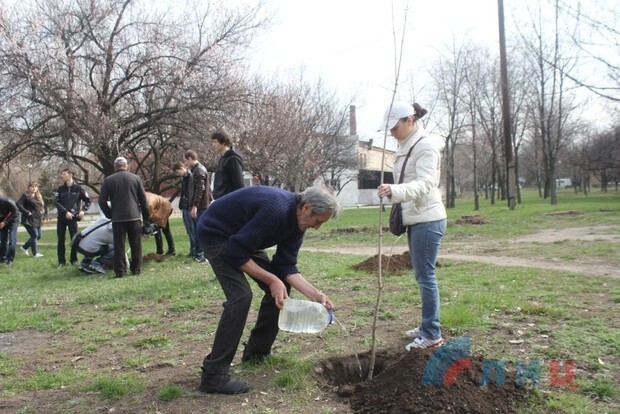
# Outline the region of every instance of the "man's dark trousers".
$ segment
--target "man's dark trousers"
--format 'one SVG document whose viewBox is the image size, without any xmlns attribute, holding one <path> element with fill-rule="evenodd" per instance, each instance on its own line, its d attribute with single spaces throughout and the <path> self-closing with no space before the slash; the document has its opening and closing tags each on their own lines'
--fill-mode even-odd
<svg viewBox="0 0 620 414">
<path fill-rule="evenodd" d="M 223 261 L 219 254 L 222 246 L 203 246 L 204 253 L 212 267 L 226 297 L 222 314 L 217 328 L 211 353 L 206 356 L 203 362 L 203 367 L 206 374 L 227 374 L 235 355 L 243 333 L 252 300 L 252 290 L 244 273 L 233 268 Z M 263 282 L 253 279 L 264 292 L 256 322 L 244 351 L 244 357 L 265 356 L 269 354 L 273 343 L 279 331 L 278 325 L 279 311 L 271 294 L 269 287 Z M 252 258 L 260 267 L 268 271 L 273 272 L 269 258 L 263 251 L 258 251 Z M 285 282 L 286 290 L 290 292 L 291 286 Z"/>
<path fill-rule="evenodd" d="M 121 277 L 126 275 L 127 271 L 125 247 L 125 238 L 126 234 L 129 242 L 131 252 L 130 267 L 132 274 L 137 275 L 141 273 L 142 257 L 141 232 L 141 220 L 133 220 L 135 221 L 113 222 L 112 224 L 113 230 L 114 250 L 114 272 L 117 277 Z"/>
</svg>

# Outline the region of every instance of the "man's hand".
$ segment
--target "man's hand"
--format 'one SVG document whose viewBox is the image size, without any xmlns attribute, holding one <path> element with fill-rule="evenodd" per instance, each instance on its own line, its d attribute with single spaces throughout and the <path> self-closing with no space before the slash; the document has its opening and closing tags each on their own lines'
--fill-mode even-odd
<svg viewBox="0 0 620 414">
<path fill-rule="evenodd" d="M 192 219 L 196 219 L 197 217 L 197 207 L 195 206 L 193 206 L 190 212 L 190 216 Z"/>
<path fill-rule="evenodd" d="M 71 220 L 73 220 L 73 214 L 68 211 L 67 211 L 65 215 L 66 219 L 70 221 Z"/>
<path fill-rule="evenodd" d="M 318 291 L 314 298 L 310 298 L 312 299 L 316 302 L 320 303 L 324 306 L 329 310 L 333 309 L 334 307 L 333 303 L 329 299 L 323 292 Z"/>
<path fill-rule="evenodd" d="M 274 298 L 276 306 L 281 310 L 284 306 L 284 302 L 288 297 L 287 291 L 285 286 L 283 282 L 279 279 L 275 278 L 269 285 L 272 297 Z"/>
</svg>

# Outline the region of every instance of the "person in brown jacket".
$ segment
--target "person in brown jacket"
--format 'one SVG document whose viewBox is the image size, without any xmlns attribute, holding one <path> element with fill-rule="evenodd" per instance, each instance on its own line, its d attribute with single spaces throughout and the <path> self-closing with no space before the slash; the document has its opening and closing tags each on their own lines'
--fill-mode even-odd
<svg viewBox="0 0 620 414">
<path fill-rule="evenodd" d="M 164 255 L 163 242 L 161 234 L 163 231 L 168 248 L 166 255 L 171 256 L 176 255 L 176 251 L 173 238 L 171 232 L 169 222 L 169 218 L 172 213 L 173 209 L 172 205 L 169 200 L 162 196 L 150 192 L 146 192 L 146 198 L 151 220 L 155 224 L 159 227 L 161 231 L 154 234 L 156 245 L 156 254 Z"/>
</svg>

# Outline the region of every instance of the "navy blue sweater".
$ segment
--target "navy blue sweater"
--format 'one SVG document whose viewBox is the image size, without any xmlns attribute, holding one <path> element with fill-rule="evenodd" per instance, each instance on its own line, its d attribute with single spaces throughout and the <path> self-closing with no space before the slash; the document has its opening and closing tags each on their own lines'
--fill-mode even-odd
<svg viewBox="0 0 620 414">
<path fill-rule="evenodd" d="M 303 240 L 305 232 L 299 229 L 297 218 L 297 194 L 274 187 L 264 186 L 254 186 L 237 190 L 214 201 L 200 217 L 196 230 L 201 246 L 209 246 L 222 245 L 221 255 L 223 260 L 236 269 L 248 262 L 252 255 L 260 250 L 277 245 L 276 252 L 271 260 L 275 275 L 283 280 L 287 275 L 298 273 L 297 264 L 297 256 Z"/>
</svg>

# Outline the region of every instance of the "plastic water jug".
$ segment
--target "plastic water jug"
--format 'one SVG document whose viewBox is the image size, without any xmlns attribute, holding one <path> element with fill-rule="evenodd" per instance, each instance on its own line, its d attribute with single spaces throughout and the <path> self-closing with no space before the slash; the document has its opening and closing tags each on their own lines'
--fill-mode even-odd
<svg viewBox="0 0 620 414">
<path fill-rule="evenodd" d="M 298 333 L 317 333 L 323 330 L 329 324 L 333 322 L 333 311 L 328 311 L 322 304 L 305 300 L 289 299 L 285 300 L 284 306 L 280 313 L 278 323 L 279 328 L 286 331 Z"/>
</svg>

